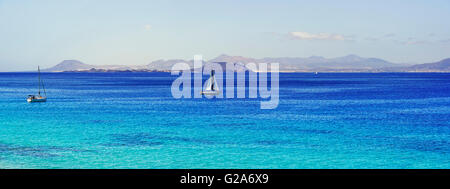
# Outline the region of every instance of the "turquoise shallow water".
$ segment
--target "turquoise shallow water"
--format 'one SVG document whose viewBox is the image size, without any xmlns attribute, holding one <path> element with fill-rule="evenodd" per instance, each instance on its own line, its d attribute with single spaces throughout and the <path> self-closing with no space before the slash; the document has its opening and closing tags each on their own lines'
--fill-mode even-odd
<svg viewBox="0 0 450 189">
<path fill-rule="evenodd" d="M 36 73 L 0 73 L 0 163 L 0 168 L 450 168 L 450 74 L 417 73 L 363 74 L 326 73 L 322 74 L 280 74 L 280 104 L 276 110 L 259 110 L 260 99 L 173 99 L 170 92 L 170 85 L 176 77 L 165 73 L 42 73 L 49 98 L 47 103 L 28 104 L 25 99 L 28 94 L 36 93 Z"/>
</svg>

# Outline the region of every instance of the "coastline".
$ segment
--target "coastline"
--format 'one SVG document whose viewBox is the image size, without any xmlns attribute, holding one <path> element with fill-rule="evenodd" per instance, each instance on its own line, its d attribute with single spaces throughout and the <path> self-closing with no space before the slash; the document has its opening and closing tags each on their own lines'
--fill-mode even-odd
<svg viewBox="0 0 450 189">
<path fill-rule="evenodd" d="M 319 74 L 322 73 L 450 73 L 450 71 L 289 71 L 283 70 L 285 71 L 279 71 L 279 73 L 313 73 L 318 72 Z M 171 73 L 171 71 L 169 70 L 161 70 L 163 71 L 157 70 L 148 71 L 142 70 L 110 70 L 106 71 L 56 71 L 46 72 L 44 71 L 40 73 Z M 35 71 L 0 71 L 0 73 L 35 73 Z"/>
</svg>

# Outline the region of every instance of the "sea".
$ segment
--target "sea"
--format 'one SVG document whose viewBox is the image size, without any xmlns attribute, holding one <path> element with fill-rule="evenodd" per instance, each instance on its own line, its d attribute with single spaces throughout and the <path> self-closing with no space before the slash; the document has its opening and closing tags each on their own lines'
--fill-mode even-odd
<svg viewBox="0 0 450 189">
<path fill-rule="evenodd" d="M 53 169 L 76 169 L 80 168 L 97 169 L 109 168 L 172 169 L 236 168 L 243 169 L 310 169 L 385 168 L 414 169 L 419 168 L 450 169 L 450 73 L 279 73 L 279 106 L 274 109 L 261 109 L 260 105 L 264 98 L 173 98 L 170 86 L 179 76 L 168 73 L 41 73 L 48 99 L 47 103 L 27 103 L 26 98 L 28 94 L 37 94 L 38 88 L 37 73 L 0 73 L 0 168 Z"/>
</svg>

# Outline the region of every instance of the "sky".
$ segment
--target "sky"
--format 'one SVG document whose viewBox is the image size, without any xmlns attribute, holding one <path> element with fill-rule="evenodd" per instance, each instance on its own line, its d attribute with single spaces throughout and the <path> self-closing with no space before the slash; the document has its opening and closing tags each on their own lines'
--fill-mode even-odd
<svg viewBox="0 0 450 189">
<path fill-rule="evenodd" d="M 222 54 L 235 55 L 255 58 L 272 57 L 298 57 L 321 56 L 329 58 L 354 54 L 364 57 L 375 57 L 398 63 L 425 63 L 438 61 L 450 57 L 450 0 L 381 0 L 373 1 L 347 0 L 323 0 L 305 1 L 275 0 L 219 0 L 211 1 L 193 0 L 189 1 L 183 0 L 115 0 L 0 0 L 0 71 L 11 71 L 34 70 L 38 64 L 44 68 L 53 66 L 66 59 L 76 59 L 88 64 L 99 65 L 143 65 L 159 59 L 192 59 L 194 55 L 203 55 L 203 59 L 212 59 Z"/>
</svg>

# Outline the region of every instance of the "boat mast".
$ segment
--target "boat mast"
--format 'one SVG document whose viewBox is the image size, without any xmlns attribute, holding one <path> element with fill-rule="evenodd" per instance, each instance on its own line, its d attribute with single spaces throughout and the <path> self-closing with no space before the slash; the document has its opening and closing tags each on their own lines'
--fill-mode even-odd
<svg viewBox="0 0 450 189">
<path fill-rule="evenodd" d="M 211 84 L 212 82 L 211 89 L 209 90 L 214 91 L 214 87 L 215 83 L 214 80 L 215 82 L 214 77 L 215 71 L 213 70 L 211 70 Z"/>
<path fill-rule="evenodd" d="M 38 95 L 41 96 L 40 93 L 41 84 L 40 75 L 40 69 L 38 65 L 38 87 L 39 85 Z"/>
</svg>

